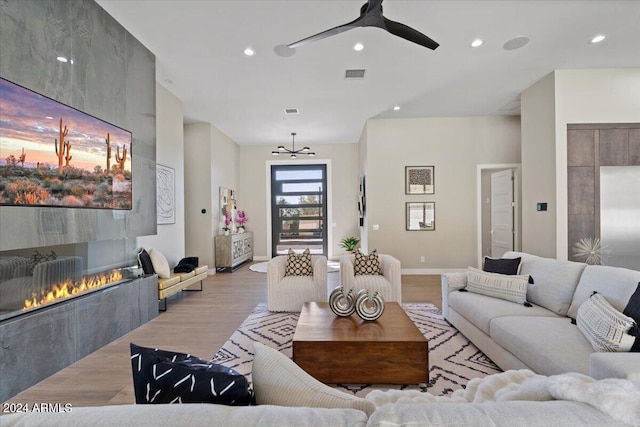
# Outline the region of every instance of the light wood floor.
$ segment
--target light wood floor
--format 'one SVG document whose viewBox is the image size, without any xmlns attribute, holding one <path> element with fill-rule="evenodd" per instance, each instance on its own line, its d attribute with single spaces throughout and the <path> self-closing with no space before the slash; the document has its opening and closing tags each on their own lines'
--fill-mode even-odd
<svg viewBox="0 0 640 427">
<path fill-rule="evenodd" d="M 182 292 L 168 300 L 168 311 L 160 313 L 158 317 L 19 394 L 8 401 L 15 403 L 70 403 L 74 406 L 95 406 L 113 404 L 129 404 L 135 402 L 132 384 L 129 343 L 133 342 L 138 345 L 189 353 L 205 359 L 210 359 L 249 314 L 258 302 L 266 302 L 267 293 L 266 274 L 253 272 L 246 265 L 232 273 L 219 273 L 204 280 L 203 292 Z M 411 275 L 402 277 L 403 289 L 403 302 L 430 302 L 441 308 L 440 276 Z M 339 285 L 339 273 L 328 273 L 328 286 L 330 290 Z"/>
</svg>

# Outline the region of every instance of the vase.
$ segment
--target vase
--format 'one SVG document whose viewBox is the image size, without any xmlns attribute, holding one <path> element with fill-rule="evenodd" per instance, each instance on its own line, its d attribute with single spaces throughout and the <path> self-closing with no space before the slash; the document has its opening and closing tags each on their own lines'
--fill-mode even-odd
<svg viewBox="0 0 640 427">
<path fill-rule="evenodd" d="M 238 233 L 242 234 L 243 233 L 245 232 L 245 228 L 241 226 L 239 227 L 238 228 Z"/>
<path fill-rule="evenodd" d="M 226 236 L 230 235 L 230 231 L 228 230 L 224 230 L 224 235 Z"/>
</svg>

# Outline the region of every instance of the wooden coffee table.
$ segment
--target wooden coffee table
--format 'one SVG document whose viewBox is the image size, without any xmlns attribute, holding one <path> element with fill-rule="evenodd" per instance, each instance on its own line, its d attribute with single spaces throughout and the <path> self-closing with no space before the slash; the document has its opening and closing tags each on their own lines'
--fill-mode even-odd
<svg viewBox="0 0 640 427">
<path fill-rule="evenodd" d="M 375 321 L 364 321 L 355 314 L 349 317 L 338 317 L 330 309 L 328 303 L 318 302 L 306 302 L 303 306 L 293 340 L 293 360 L 308 373 L 320 381 L 332 384 L 357 384 L 368 383 L 391 384 L 419 384 L 428 382 L 428 342 L 397 302 L 387 302 L 382 316 Z"/>
</svg>

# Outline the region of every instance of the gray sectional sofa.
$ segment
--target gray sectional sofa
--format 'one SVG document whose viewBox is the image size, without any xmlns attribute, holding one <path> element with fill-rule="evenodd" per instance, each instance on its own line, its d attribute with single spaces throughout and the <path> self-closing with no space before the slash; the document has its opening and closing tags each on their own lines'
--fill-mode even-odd
<svg viewBox="0 0 640 427">
<path fill-rule="evenodd" d="M 622 311 L 640 282 L 640 271 L 604 266 L 593 266 L 575 262 L 555 260 L 518 252 L 507 252 L 502 258 L 522 258 L 520 275 L 531 275 L 534 283 L 527 286 L 527 300 L 532 303 L 531 307 L 471 292 L 459 292 L 466 284 L 467 273 L 450 273 L 442 275 L 443 316 L 459 330 L 503 370 L 518 369 L 529 369 L 541 375 L 551 375 L 574 372 L 590 375 L 594 378 L 624 378 L 640 383 L 640 353 L 596 353 L 588 341 L 569 318 L 575 318 L 579 307 L 596 291 L 604 296 L 617 310 Z"/>
</svg>

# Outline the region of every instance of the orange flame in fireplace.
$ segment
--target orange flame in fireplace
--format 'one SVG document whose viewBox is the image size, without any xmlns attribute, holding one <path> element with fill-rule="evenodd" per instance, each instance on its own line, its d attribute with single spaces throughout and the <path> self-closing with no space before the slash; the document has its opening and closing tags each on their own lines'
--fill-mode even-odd
<svg viewBox="0 0 640 427">
<path fill-rule="evenodd" d="M 79 294 L 86 291 L 99 288 L 109 283 L 117 282 L 122 280 L 122 274 L 118 269 L 113 271 L 92 276 L 85 276 L 80 281 L 74 281 L 68 278 L 64 282 L 52 285 L 50 291 L 42 290 L 39 294 L 34 292 L 31 299 L 25 300 L 23 310 L 28 310 L 43 305 L 48 304 L 56 300 L 66 298 L 70 296 Z"/>
</svg>

